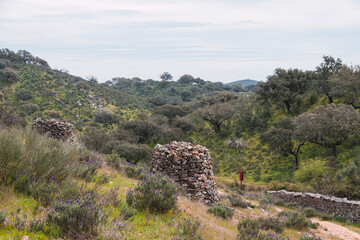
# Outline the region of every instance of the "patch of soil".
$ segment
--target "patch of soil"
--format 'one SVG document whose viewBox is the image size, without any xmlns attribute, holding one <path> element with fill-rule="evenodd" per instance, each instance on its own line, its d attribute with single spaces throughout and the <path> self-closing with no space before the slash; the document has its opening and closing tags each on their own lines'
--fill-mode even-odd
<svg viewBox="0 0 360 240">
<path fill-rule="evenodd" d="M 317 232 L 319 233 L 315 234 L 323 239 L 331 239 L 352 240 L 360 240 L 360 234 L 353 231 L 345 227 L 331 222 L 319 220 L 315 218 L 311 220 L 320 224 L 320 225 L 317 230 Z"/>
</svg>

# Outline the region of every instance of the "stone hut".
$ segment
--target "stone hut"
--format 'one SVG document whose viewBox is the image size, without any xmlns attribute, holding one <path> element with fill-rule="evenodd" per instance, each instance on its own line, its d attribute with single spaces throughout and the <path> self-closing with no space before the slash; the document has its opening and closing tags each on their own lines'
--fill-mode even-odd
<svg viewBox="0 0 360 240">
<path fill-rule="evenodd" d="M 151 173 L 160 172 L 168 176 L 181 185 L 186 189 L 186 193 L 189 198 L 198 200 L 207 204 L 211 205 L 218 202 L 220 198 L 218 194 L 217 187 L 212 168 L 212 161 L 209 150 L 205 147 L 185 142 L 175 142 L 177 141 L 164 145 L 158 145 L 155 147 L 151 165 Z"/>
<path fill-rule="evenodd" d="M 44 134 L 52 138 L 68 142 L 74 144 L 78 143 L 77 136 L 76 138 L 75 130 L 72 124 L 58 121 L 54 119 L 48 120 L 42 120 L 39 118 L 34 121 L 33 126 L 33 127 L 39 131 L 39 133 Z"/>
</svg>

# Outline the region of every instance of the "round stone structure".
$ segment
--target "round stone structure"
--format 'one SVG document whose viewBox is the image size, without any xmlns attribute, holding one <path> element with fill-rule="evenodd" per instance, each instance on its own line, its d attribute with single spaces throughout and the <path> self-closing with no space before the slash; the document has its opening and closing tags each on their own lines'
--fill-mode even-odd
<svg viewBox="0 0 360 240">
<path fill-rule="evenodd" d="M 151 164 L 151 173 L 160 172 L 165 175 L 167 175 L 186 189 L 186 194 L 189 198 L 201 201 L 209 205 L 216 203 L 220 200 L 215 179 L 214 176 L 212 166 L 212 160 L 210 156 L 210 151 L 205 147 L 198 145 L 194 145 L 187 142 L 177 142 L 175 141 L 165 145 L 158 144 L 155 148 Z"/>
</svg>

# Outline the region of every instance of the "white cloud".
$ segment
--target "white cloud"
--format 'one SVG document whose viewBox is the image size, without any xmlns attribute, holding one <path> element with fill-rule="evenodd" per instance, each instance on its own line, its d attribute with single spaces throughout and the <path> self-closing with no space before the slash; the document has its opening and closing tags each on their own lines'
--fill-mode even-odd
<svg viewBox="0 0 360 240">
<path fill-rule="evenodd" d="M 276 67 L 303 67 L 312 68 L 321 61 L 321 54 L 331 54 L 340 57 L 346 62 L 360 63 L 360 47 L 358 43 L 360 39 L 360 2 L 355 0 L 259 0 L 125 0 L 120 1 L 116 0 L 9 0 L 0 2 L 0 46 L 14 49 L 26 49 L 48 60 L 51 65 L 69 69 L 72 73 L 84 76 L 91 74 L 98 76 L 101 81 L 120 75 L 117 65 L 126 66 L 122 76 L 158 77 L 159 72 L 172 70 L 173 73 L 189 73 L 212 80 L 221 80 L 221 75 L 227 80 L 235 80 L 244 77 L 263 79 Z"/>
</svg>

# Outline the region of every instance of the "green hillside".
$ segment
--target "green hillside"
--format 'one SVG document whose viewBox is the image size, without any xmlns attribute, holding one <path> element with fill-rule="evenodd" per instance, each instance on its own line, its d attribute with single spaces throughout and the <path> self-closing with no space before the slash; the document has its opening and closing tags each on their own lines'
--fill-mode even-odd
<svg viewBox="0 0 360 240">
<path fill-rule="evenodd" d="M 256 85 L 260 82 L 255 80 L 249 79 L 242 79 L 244 80 L 239 80 L 227 83 L 225 84 L 231 86 L 235 84 L 240 84 L 245 88 L 251 85 Z"/>
<path fill-rule="evenodd" d="M 256 93 L 241 88 L 236 84 L 231 86 L 220 83 L 213 83 L 185 74 L 174 82 L 169 76 L 160 81 L 122 78 L 116 77 L 105 83 L 98 83 L 96 78 L 84 79 L 50 68 L 47 62 L 24 51 L 14 52 L 4 49 L 0 51 L 2 122 L 6 125 L 30 123 L 37 118 L 53 118 L 73 123 L 81 139 L 88 148 L 106 154 L 115 153 L 132 163 L 148 162 L 151 157 L 151 148 L 158 143 L 165 143 L 173 141 L 188 141 L 204 145 L 210 149 L 215 164 L 214 171 L 221 176 L 235 176 L 239 169 L 246 170 L 248 182 L 268 183 L 275 180 L 293 182 L 297 182 L 296 187 L 353 198 L 359 195 L 355 182 L 349 179 L 354 169 L 350 170 L 358 156 L 359 122 L 357 108 L 360 94 L 353 88 L 349 88 L 349 84 L 358 82 L 359 70 L 355 67 L 348 67 L 339 60 L 328 57 L 312 71 L 275 69 L 274 75 L 268 77 L 268 82 L 261 82 L 257 85 Z M 311 173 L 303 167 L 312 163 L 322 165 L 325 172 Z M 318 120 L 311 122 L 307 116 L 315 116 Z M 318 185 L 319 177 L 325 185 Z M 338 106 L 328 105 L 329 101 Z M 299 175 L 308 173 L 308 177 Z M 341 184 L 334 184 L 340 180 Z"/>
<path fill-rule="evenodd" d="M 207 81 L 186 74 L 174 81 L 166 73 L 163 81 L 121 78 L 117 77 L 105 83 L 98 83 L 96 78 L 84 79 L 51 68 L 47 62 L 24 51 L 14 52 L 4 48 L 0 53 L 0 186 L 0 239 L 19 239 L 24 235 L 37 239 L 240 239 L 253 228 L 246 225 L 248 221 L 264 221 L 275 226 L 258 230 L 259 237 L 270 237 L 273 227 L 294 239 L 300 239 L 300 234 L 318 226 L 307 219 L 300 207 L 277 202 L 264 193 L 265 189 L 315 192 L 360 200 L 360 113 L 359 68 L 343 64 L 341 60 L 325 56 L 324 61 L 310 71 L 295 69 L 276 69 L 266 82 L 260 82 L 255 88 L 247 89 L 235 84 L 231 86 Z M 210 149 L 215 174 L 223 201 L 211 208 L 178 195 L 182 192 L 170 179 L 148 173 L 153 146 L 172 141 L 186 141 L 205 146 Z M 37 118 L 51 118 L 72 123 L 83 146 L 77 147 L 40 135 L 28 126 Z M 248 189 L 244 192 L 238 189 L 238 172 L 241 168 L 245 173 L 245 182 Z M 267 220 L 266 216 L 279 214 L 279 206 L 289 211 L 284 217 Z M 300 222 L 306 225 L 299 227 L 290 221 L 292 217 L 300 218 Z M 272 239 L 284 239 L 274 234 Z M 242 221 L 225 220 L 233 217 Z M 334 219 L 324 215 L 315 215 L 329 219 Z M 150 198 L 156 202 L 147 202 Z"/>
</svg>

